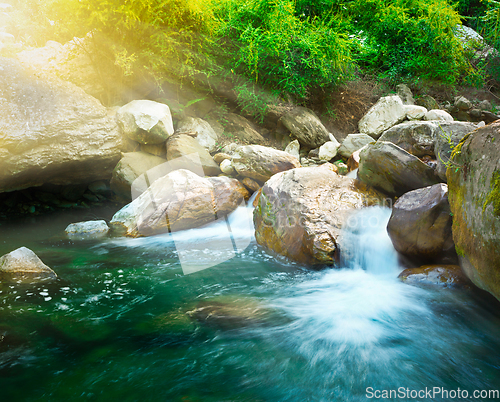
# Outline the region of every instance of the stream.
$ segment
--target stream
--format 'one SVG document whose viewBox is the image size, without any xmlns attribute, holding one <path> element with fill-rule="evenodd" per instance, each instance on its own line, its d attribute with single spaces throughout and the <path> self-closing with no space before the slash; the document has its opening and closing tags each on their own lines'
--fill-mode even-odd
<svg viewBox="0 0 500 402">
<path fill-rule="evenodd" d="M 341 267 L 317 271 L 269 253 L 255 243 L 250 208 L 241 207 L 227 219 L 199 229 L 144 238 L 112 238 L 78 241 L 64 238 L 64 229 L 68 223 L 97 218 L 109 219 L 115 210 L 110 208 L 65 212 L 0 224 L 0 256 L 22 245 L 30 248 L 60 276 L 57 281 L 38 284 L 0 284 L 0 385 L 2 401 L 70 401 L 74 400 L 171 401 L 367 401 L 367 390 L 442 388 L 448 390 L 468 390 L 470 401 L 474 390 L 500 389 L 500 313 L 497 303 L 479 292 L 462 289 L 409 286 L 396 279 L 402 269 L 385 229 L 391 210 L 378 207 L 366 208 L 351 218 L 343 234 L 344 252 Z M 451 400 L 440 395 L 432 400 Z"/>
</svg>

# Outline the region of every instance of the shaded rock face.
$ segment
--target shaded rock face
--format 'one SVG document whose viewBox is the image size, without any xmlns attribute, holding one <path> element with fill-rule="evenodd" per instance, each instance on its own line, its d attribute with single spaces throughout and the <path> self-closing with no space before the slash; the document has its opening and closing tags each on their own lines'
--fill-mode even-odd
<svg viewBox="0 0 500 402">
<path fill-rule="evenodd" d="M 113 171 L 112 178 L 110 184 L 112 191 L 121 198 L 125 200 L 132 200 L 131 186 L 137 178 L 151 169 L 166 162 L 166 159 L 151 155 L 144 152 L 133 152 L 129 153 L 125 153 Z"/>
<path fill-rule="evenodd" d="M 34 252 L 25 247 L 21 247 L 5 255 L 0 258 L 0 280 L 4 281 L 23 282 L 34 282 L 44 280 L 57 278 L 56 273 L 42 262 Z"/>
<path fill-rule="evenodd" d="M 440 183 L 432 186 L 411 191 L 401 196 L 393 206 L 392 213 L 387 227 L 387 231 L 396 250 L 412 260 L 421 261 L 439 261 L 446 257 L 453 257 L 454 247 L 451 228 L 452 222 L 448 200 L 448 188 L 446 184 Z"/>
<path fill-rule="evenodd" d="M 434 155 L 434 150 L 435 134 L 438 127 L 435 123 L 429 122 L 416 121 L 414 122 L 405 122 L 392 127 L 383 133 L 379 140 L 394 143 L 411 154 L 420 157 L 426 155 Z"/>
<path fill-rule="evenodd" d="M 378 138 L 384 131 L 404 120 L 406 116 L 406 110 L 399 96 L 395 95 L 396 96 L 389 96 L 380 98 L 376 104 L 370 108 L 363 118 L 359 122 L 359 128 L 360 132 L 369 135 L 374 138 Z"/>
<path fill-rule="evenodd" d="M 217 175 L 221 173 L 219 166 L 217 165 L 212 157 L 205 148 L 201 145 L 191 136 L 183 134 L 179 134 L 171 137 L 167 143 L 167 160 L 171 161 L 178 158 L 191 159 L 193 166 L 199 166 L 201 164 L 205 175 Z M 190 169 L 190 163 L 187 165 L 181 168 Z"/>
<path fill-rule="evenodd" d="M 378 189 L 391 196 L 400 196 L 406 192 L 439 183 L 439 181 L 432 168 L 416 157 L 410 154 L 403 149 L 392 143 L 378 140 L 375 144 L 366 146 L 360 154 L 358 178 L 365 183 Z"/>
<path fill-rule="evenodd" d="M 249 144 L 262 144 L 265 140 L 259 132 L 257 132 L 255 128 L 250 121 L 243 117 L 239 115 L 233 113 L 229 113 L 226 117 L 226 121 L 225 132 L 238 138 L 242 143 Z"/>
<path fill-rule="evenodd" d="M 343 177 L 335 173 L 333 165 L 326 163 L 318 167 L 310 167 L 291 170 L 277 174 L 267 181 L 263 187 L 254 212 L 255 235 L 258 243 L 275 252 L 302 263 L 313 264 L 332 264 L 339 256 L 337 242 L 342 226 L 352 211 L 358 208 L 378 202 L 379 198 L 374 193 L 358 188 L 355 180 Z"/>
<path fill-rule="evenodd" d="M 478 129 L 464 138 L 457 148 L 456 155 L 453 159 L 453 168 L 448 169 L 447 173 L 449 189 L 450 207 L 453 214 L 453 237 L 461 266 L 465 274 L 479 287 L 489 292 L 500 300 L 500 148 L 500 121 Z"/>
<path fill-rule="evenodd" d="M 117 113 L 117 120 L 122 129 L 124 134 L 129 138 L 141 144 L 150 145 L 160 144 L 166 141 L 174 132 L 172 119 L 169 107 L 164 104 L 148 100 L 134 100 L 119 109 Z"/>
<path fill-rule="evenodd" d="M 475 130 L 478 127 L 472 123 L 454 121 L 456 122 L 441 122 L 438 127 L 436 133 L 435 138 L 434 153 L 437 159 L 437 163 L 436 172 L 441 180 L 446 181 L 446 169 L 447 171 L 446 163 L 448 163 L 453 148 L 469 133 Z"/>
<path fill-rule="evenodd" d="M 402 280 L 403 282 L 414 285 L 431 285 L 447 287 L 470 287 L 471 283 L 461 270 L 460 266 L 456 265 L 425 265 L 418 268 L 410 268 L 406 269 L 399 274 L 398 278 Z"/>
<path fill-rule="evenodd" d="M 39 80 L 22 68 L 18 62 L 10 59 L 0 58 L 0 161 L 0 192 L 17 190 L 49 183 L 62 185 L 84 183 L 109 178 L 120 157 L 122 138 L 115 121 L 101 104 L 78 87 L 55 78 L 48 80 Z"/>
<path fill-rule="evenodd" d="M 286 152 L 277 150 L 276 149 L 259 145 L 248 145 L 236 148 L 232 157 L 232 167 L 242 176 L 247 177 L 262 182 L 266 181 L 275 174 L 283 171 L 295 168 L 300 167 L 299 161 L 293 156 Z"/>
<path fill-rule="evenodd" d="M 439 109 L 439 105 L 435 99 L 432 96 L 428 95 L 424 95 L 422 96 L 416 100 L 415 104 L 421 106 L 425 107 L 428 111 L 429 110 Z"/>
<path fill-rule="evenodd" d="M 178 169 L 158 179 L 143 193 L 131 203 L 127 205 L 115 214 L 110 223 L 111 227 L 132 237 L 145 236 L 198 227 L 221 218 L 236 209 L 250 194 L 238 180 L 226 177 L 217 177 L 203 178 L 188 170 Z"/>
<path fill-rule="evenodd" d="M 302 107 L 297 107 L 280 118 L 280 122 L 291 132 L 291 136 L 295 138 L 304 146 L 310 149 L 319 147 L 330 140 L 329 133 L 316 115 L 312 110 Z"/>
<path fill-rule="evenodd" d="M 196 133 L 196 140 L 205 148 L 210 152 L 215 152 L 218 148 L 217 140 L 218 142 L 218 135 L 208 122 L 200 118 L 187 117 L 179 122 L 176 132 L 179 133 Z"/>
</svg>

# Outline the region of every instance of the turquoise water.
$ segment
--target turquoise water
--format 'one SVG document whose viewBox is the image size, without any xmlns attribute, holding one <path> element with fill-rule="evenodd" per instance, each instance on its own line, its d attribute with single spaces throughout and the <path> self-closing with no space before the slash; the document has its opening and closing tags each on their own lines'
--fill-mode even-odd
<svg viewBox="0 0 500 402">
<path fill-rule="evenodd" d="M 389 210 L 367 209 L 355 219 L 343 239 L 346 246 L 343 268 L 314 271 L 270 254 L 256 244 L 248 228 L 236 229 L 248 211 L 239 210 L 233 222 L 233 244 L 251 243 L 242 253 L 211 268 L 185 276 L 178 255 L 179 247 L 198 250 L 194 257 L 202 261 L 234 251 L 213 246 L 224 232 L 221 225 L 204 230 L 187 232 L 174 241 L 167 235 L 138 239 L 113 238 L 96 241 L 69 241 L 62 234 L 67 223 L 101 217 L 109 219 L 113 211 L 104 209 L 78 215 L 73 212 L 0 225 L 0 255 L 23 245 L 29 247 L 60 275 L 56 282 L 33 285 L 0 285 L 0 388 L 2 401 L 122 400 L 127 401 L 366 401 L 366 388 L 381 389 L 440 387 L 470 391 L 500 388 L 500 315 L 497 303 L 483 294 L 459 289 L 418 288 L 400 283 L 396 278 L 400 269 L 384 230 Z"/>
</svg>

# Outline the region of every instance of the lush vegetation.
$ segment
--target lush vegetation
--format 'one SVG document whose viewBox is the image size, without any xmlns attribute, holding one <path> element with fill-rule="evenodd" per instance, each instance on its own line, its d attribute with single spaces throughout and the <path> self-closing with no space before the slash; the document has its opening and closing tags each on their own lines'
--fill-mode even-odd
<svg viewBox="0 0 500 402">
<path fill-rule="evenodd" d="M 131 0 L 19 0 L 18 9 L 25 9 L 34 21 L 19 23 L 18 33 L 29 44 L 43 45 L 46 39 L 68 40 L 73 36 L 91 34 L 96 63 L 103 76 L 119 76 L 124 81 L 146 76 L 160 84 L 165 80 L 202 85 L 208 89 L 214 81 L 230 81 L 236 90 L 238 104 L 252 113 L 259 114 L 258 102 L 270 94 L 276 96 L 290 96 L 299 101 L 305 101 L 313 94 L 331 89 L 351 78 L 361 70 L 393 83 L 404 81 L 430 80 L 452 85 L 464 82 L 481 85 L 488 80 L 485 74 L 496 75 L 494 70 L 474 60 L 474 51 L 462 44 L 455 34 L 456 26 L 464 19 L 482 31 L 488 43 L 496 49 L 500 49 L 500 3 L 494 0 L 362 0 Z"/>
</svg>

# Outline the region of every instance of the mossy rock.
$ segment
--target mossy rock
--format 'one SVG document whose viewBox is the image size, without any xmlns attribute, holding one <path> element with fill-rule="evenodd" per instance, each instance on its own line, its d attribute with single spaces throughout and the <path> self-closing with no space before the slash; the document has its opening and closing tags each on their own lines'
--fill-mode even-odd
<svg viewBox="0 0 500 402">
<path fill-rule="evenodd" d="M 479 287 L 489 292 L 500 300 L 500 148 L 500 120 L 479 129 L 468 135 L 457 145 L 452 154 L 452 163 L 447 172 L 450 205 L 453 216 L 453 236 L 462 269 L 467 276 Z"/>
</svg>

